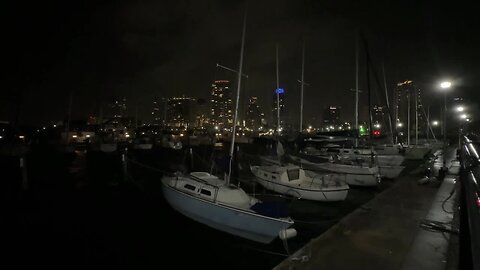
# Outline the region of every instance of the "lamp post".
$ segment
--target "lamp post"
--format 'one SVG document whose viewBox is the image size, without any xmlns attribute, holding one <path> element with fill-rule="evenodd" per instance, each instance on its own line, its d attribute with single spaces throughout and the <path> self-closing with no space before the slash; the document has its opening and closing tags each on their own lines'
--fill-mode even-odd
<svg viewBox="0 0 480 270">
<path fill-rule="evenodd" d="M 461 114 L 460 117 L 459 123 L 458 140 L 458 149 L 461 149 L 461 141 L 462 127 L 463 121 L 468 121 L 467 115 L 465 114 Z M 456 111 L 463 112 L 463 109 L 463 107 L 458 107 Z"/>
<path fill-rule="evenodd" d="M 444 104 L 443 123 L 443 169 L 446 170 L 446 133 L 447 131 L 446 126 L 447 102 L 447 97 L 446 99 L 447 93 L 447 88 L 448 90 L 451 86 L 451 82 L 447 81 L 443 81 L 445 82 L 441 82 L 440 85 L 441 89 L 443 89 L 444 97 Z"/>
</svg>

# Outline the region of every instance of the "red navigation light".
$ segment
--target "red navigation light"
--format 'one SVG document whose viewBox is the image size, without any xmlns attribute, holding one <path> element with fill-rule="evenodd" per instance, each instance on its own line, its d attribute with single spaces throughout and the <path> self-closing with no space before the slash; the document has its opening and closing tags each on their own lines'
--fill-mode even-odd
<svg viewBox="0 0 480 270">
<path fill-rule="evenodd" d="M 373 135 L 376 136 L 380 136 L 381 132 L 379 130 L 375 130 L 374 132 L 373 130 Z"/>
</svg>

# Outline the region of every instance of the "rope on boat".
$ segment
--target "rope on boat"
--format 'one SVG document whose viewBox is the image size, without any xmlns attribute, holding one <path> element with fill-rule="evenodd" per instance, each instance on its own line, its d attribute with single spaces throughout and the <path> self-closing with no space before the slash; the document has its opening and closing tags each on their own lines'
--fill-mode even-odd
<svg viewBox="0 0 480 270">
<path fill-rule="evenodd" d="M 313 221 L 301 220 L 297 219 L 293 219 L 295 223 L 312 224 L 319 224 L 329 222 L 336 222 L 340 219 L 336 218 L 332 218 L 334 219 L 315 220 Z"/>
<path fill-rule="evenodd" d="M 288 257 L 289 256 L 288 254 L 284 254 L 279 252 L 270 251 L 268 250 L 262 249 L 251 247 L 246 247 L 246 248 L 256 251 L 272 255 L 280 256 L 284 257 Z"/>
</svg>

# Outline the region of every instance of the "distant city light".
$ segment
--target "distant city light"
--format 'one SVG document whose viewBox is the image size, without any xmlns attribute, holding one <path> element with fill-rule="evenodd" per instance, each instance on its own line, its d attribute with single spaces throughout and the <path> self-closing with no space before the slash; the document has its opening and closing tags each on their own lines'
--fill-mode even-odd
<svg viewBox="0 0 480 270">
<path fill-rule="evenodd" d="M 282 88 L 278 88 L 274 91 L 278 94 L 280 94 L 284 93 L 284 89 Z"/>
<path fill-rule="evenodd" d="M 458 106 L 457 109 L 458 112 L 463 112 L 464 111 L 464 107 L 462 106 Z"/>
<path fill-rule="evenodd" d="M 436 126 L 440 123 L 437 121 L 433 121 L 432 124 L 434 126 Z"/>
<path fill-rule="evenodd" d="M 467 117 L 467 115 L 465 114 L 463 114 L 459 117 L 462 119 L 466 119 Z"/>
<path fill-rule="evenodd" d="M 367 130 L 362 126 L 359 126 L 359 131 L 360 135 L 366 135 L 367 134 Z"/>
<path fill-rule="evenodd" d="M 403 123 L 399 122 L 398 124 L 397 122 L 397 127 L 402 127 L 403 125 Z"/>
</svg>

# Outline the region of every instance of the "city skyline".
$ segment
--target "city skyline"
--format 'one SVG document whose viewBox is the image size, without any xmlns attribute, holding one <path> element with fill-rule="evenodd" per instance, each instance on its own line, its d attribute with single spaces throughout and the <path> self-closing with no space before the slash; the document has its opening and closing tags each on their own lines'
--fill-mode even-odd
<svg viewBox="0 0 480 270">
<path fill-rule="evenodd" d="M 210 1 L 199 3 L 187 1 L 175 4 L 158 3 L 153 1 L 133 3 L 125 1 L 99 4 L 87 1 L 82 7 L 63 2 L 37 3 L 24 8 L 18 3 L 9 3 L 6 8 L 11 27 L 6 31 L 8 56 L 5 63 L 10 69 L 6 90 L 2 95 L 1 120 L 18 120 L 22 123 L 33 123 L 64 118 L 67 114 L 69 92 L 74 96 L 72 116 L 77 118 L 92 115 L 113 96 L 125 97 L 130 108 L 138 105 L 140 118 L 146 118 L 151 112 L 151 103 L 154 97 L 190 96 L 208 98 L 212 81 L 216 79 L 234 80 L 235 74 L 218 70 L 218 63 L 237 70 L 242 18 L 244 2 L 225 3 L 221 1 Z M 304 119 L 308 120 L 319 114 L 323 108 L 331 104 L 344 108 L 342 114 L 348 120 L 353 121 L 354 114 L 355 62 L 356 33 L 359 29 L 364 34 L 372 60 L 371 65 L 381 80 L 385 69 L 387 85 L 391 94 L 397 82 L 409 79 L 417 82 L 420 88 L 431 97 L 428 101 L 434 105 L 443 101 L 435 86 L 441 80 L 447 78 L 453 80 L 452 97 L 461 96 L 476 103 L 479 97 L 473 93 L 479 84 L 472 80 L 479 74 L 477 50 L 480 41 L 472 32 L 477 23 L 472 9 L 436 4 L 374 3 L 375 9 L 368 9 L 357 2 L 333 3 L 318 3 L 314 1 L 264 1 L 260 3 L 249 3 L 244 73 L 249 77 L 244 80 L 241 101 L 245 109 L 249 96 L 256 95 L 262 108 L 270 108 L 276 86 L 275 61 L 275 45 L 279 45 L 279 83 L 289 96 L 286 103 L 288 117 L 293 122 L 299 118 L 299 102 L 302 38 L 306 46 L 305 81 L 310 84 L 305 87 Z M 360 45 L 360 105 L 366 107 L 366 68 L 365 44 Z M 380 88 L 372 77 L 370 87 L 374 92 Z"/>
</svg>

